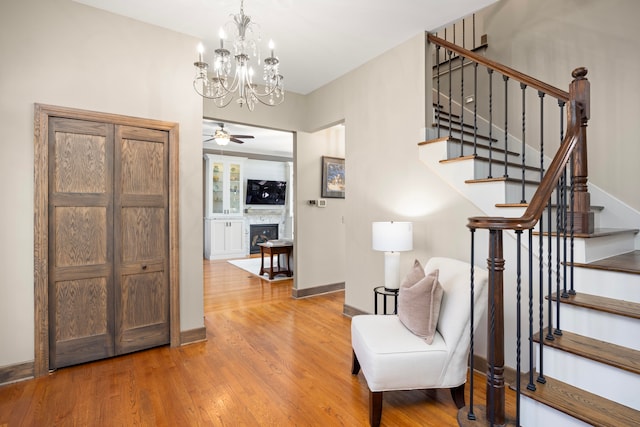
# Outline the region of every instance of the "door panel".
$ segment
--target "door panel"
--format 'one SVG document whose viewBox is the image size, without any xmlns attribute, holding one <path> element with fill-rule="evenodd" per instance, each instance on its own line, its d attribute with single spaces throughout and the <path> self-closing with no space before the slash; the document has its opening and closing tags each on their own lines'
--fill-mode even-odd
<svg viewBox="0 0 640 427">
<path fill-rule="evenodd" d="M 169 337 L 168 216 L 168 132 L 125 126 L 116 126 L 115 155 L 115 186 L 114 201 L 115 223 L 114 230 L 116 257 L 114 261 L 116 329 L 115 344 L 116 353 L 121 354 L 168 343 Z"/>
<path fill-rule="evenodd" d="M 166 232 L 163 226 L 165 219 L 165 209 L 161 208 L 147 207 L 122 207 L 121 212 L 122 242 L 127 244 L 122 245 L 122 259 L 128 262 L 133 262 L 155 260 L 160 260 L 164 259 L 166 247 Z"/>
<path fill-rule="evenodd" d="M 56 242 L 55 265 L 59 268 L 73 266 L 98 265 L 107 263 L 107 210 L 103 207 L 70 207 L 60 206 L 55 208 L 55 234 Z"/>
<path fill-rule="evenodd" d="M 49 295 L 49 324 L 50 368 L 57 368 L 113 355 L 113 281 L 112 270 L 113 247 L 110 231 L 113 227 L 112 178 L 113 151 L 108 141 L 113 139 L 112 127 L 104 124 L 77 120 L 52 118 L 49 123 Z"/>
</svg>

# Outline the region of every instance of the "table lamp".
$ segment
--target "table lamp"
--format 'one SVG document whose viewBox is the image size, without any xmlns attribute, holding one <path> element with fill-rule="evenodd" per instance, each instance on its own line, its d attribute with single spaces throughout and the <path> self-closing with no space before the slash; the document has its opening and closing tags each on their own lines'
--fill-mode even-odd
<svg viewBox="0 0 640 427">
<path fill-rule="evenodd" d="M 400 251 L 408 251 L 413 249 L 412 222 L 402 222 L 389 221 L 385 222 L 372 222 L 372 246 L 373 250 L 385 252 L 385 275 L 384 288 L 390 290 L 395 290 L 399 289 L 400 281 L 400 270 L 399 266 L 400 256 Z"/>
</svg>

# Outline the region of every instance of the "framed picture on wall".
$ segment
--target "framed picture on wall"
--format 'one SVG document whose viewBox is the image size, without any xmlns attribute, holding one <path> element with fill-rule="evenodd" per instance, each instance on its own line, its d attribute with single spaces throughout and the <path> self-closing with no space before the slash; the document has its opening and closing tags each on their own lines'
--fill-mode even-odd
<svg viewBox="0 0 640 427">
<path fill-rule="evenodd" d="M 321 197 L 332 198 L 345 198 L 345 162 L 343 158 L 330 157 L 326 156 L 322 156 L 322 174 L 321 181 L 322 185 L 321 192 Z"/>
</svg>

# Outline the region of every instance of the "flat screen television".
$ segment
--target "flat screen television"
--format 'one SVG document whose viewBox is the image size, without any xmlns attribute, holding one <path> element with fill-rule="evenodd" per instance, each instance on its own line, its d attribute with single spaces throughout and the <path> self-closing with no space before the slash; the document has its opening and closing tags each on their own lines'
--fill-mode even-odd
<svg viewBox="0 0 640 427">
<path fill-rule="evenodd" d="M 245 204 L 250 205 L 285 205 L 286 187 L 286 181 L 261 180 L 249 179 L 248 178 L 246 188 L 246 197 Z"/>
</svg>

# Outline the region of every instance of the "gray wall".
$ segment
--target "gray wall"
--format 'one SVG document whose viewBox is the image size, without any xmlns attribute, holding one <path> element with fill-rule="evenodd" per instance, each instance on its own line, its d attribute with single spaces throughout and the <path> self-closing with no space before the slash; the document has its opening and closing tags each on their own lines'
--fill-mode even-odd
<svg viewBox="0 0 640 427">
<path fill-rule="evenodd" d="M 482 13 L 485 30 L 489 37 L 487 56 L 567 91 L 573 69 L 584 65 L 589 71 L 587 77 L 591 83 L 591 118 L 588 129 L 589 171 L 590 181 L 635 209 L 640 211 L 640 194 L 634 184 L 640 180 L 640 169 L 637 165 L 640 154 L 640 136 L 637 117 L 639 109 L 635 94 L 640 93 L 640 55 L 640 27 L 636 24 L 640 13 L 640 2 L 633 0 L 508 0 L 502 0 Z M 549 152 L 556 151 L 558 139 L 550 140 Z"/>
<path fill-rule="evenodd" d="M 181 330 L 203 327 L 202 280 L 202 160 L 201 133 L 202 101 L 193 91 L 190 82 L 193 76 L 193 49 L 197 40 L 66 0 L 7 0 L 2 2 L 0 14 L 0 117 L 3 136 L 0 142 L 0 188 L 4 208 L 0 212 L 0 344 L 0 367 L 34 359 L 34 260 L 33 256 L 34 180 L 34 102 L 174 122 L 179 122 L 180 196 L 180 234 Z"/>
<path fill-rule="evenodd" d="M 468 260 L 466 218 L 478 214 L 477 210 L 422 164 L 418 158 L 418 143 L 425 139 L 425 53 L 426 47 L 424 34 L 419 34 L 406 42 L 309 95 L 309 127 L 318 129 L 322 124 L 345 120 L 347 192 L 345 204 L 346 262 L 346 305 L 369 312 L 373 312 L 373 288 L 382 284 L 384 275 L 384 254 L 371 250 L 371 223 L 375 221 L 394 220 L 405 220 L 414 222 L 414 251 L 401 253 L 401 272 L 408 272 L 415 258 L 425 262 L 430 256 L 439 255 Z"/>
</svg>

